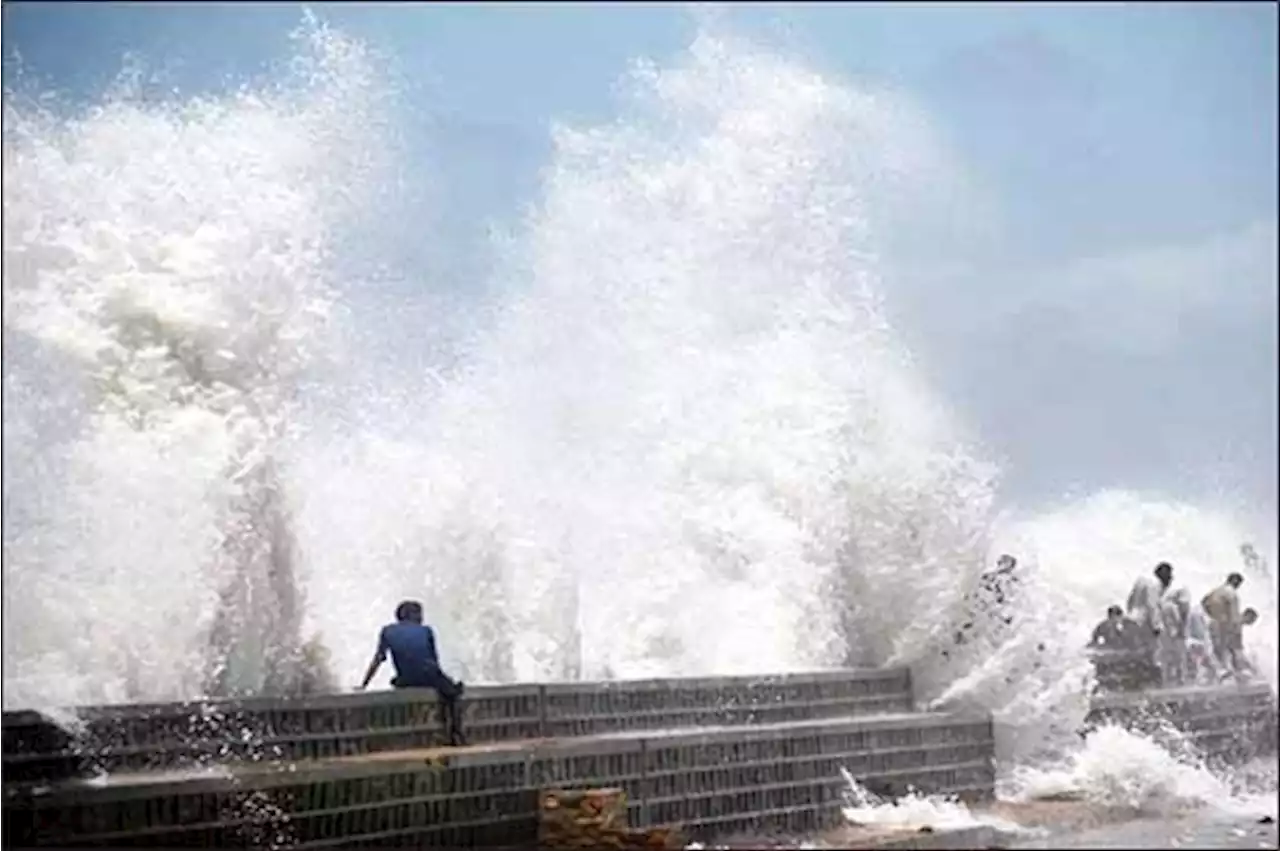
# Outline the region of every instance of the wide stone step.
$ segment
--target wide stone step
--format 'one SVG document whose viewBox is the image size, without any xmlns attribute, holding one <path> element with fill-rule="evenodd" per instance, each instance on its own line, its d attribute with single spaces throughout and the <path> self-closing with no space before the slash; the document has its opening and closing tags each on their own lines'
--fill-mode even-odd
<svg viewBox="0 0 1280 851">
<path fill-rule="evenodd" d="M 628 824 L 640 828 L 680 825 L 690 838 L 706 840 L 747 830 L 813 831 L 836 823 L 846 787 L 839 771 L 842 767 L 873 788 L 897 795 L 912 787 L 929 794 L 947 793 L 979 798 L 991 796 L 994 780 L 992 718 L 973 714 L 903 713 L 881 716 L 664 731 L 632 731 L 569 739 L 553 739 L 380 753 L 288 764 L 243 764 L 220 773 L 170 772 L 115 774 L 96 781 L 66 780 L 38 794 L 31 789 L 7 789 L 3 822 L 5 846 L 237 847 L 270 844 L 301 848 L 376 846 L 533 846 L 537 838 L 539 796 L 543 790 L 614 787 L 626 792 Z"/>
<path fill-rule="evenodd" d="M 433 691 L 408 690 L 292 698 L 234 700 L 90 707 L 57 714 L 78 717 L 83 729 L 75 735 L 34 710 L 3 713 L 3 763 L 5 783 L 43 781 L 96 770 L 145 769 L 230 762 L 314 759 L 434 746 L 445 743 Z M 912 709 L 910 671 L 903 669 L 866 669 L 755 677 L 691 678 L 616 682 L 469 687 L 463 701 L 464 723 L 471 742 L 494 742 L 688 726 L 743 725 L 818 718 L 847 717 Z"/>
<path fill-rule="evenodd" d="M 1092 728 L 1103 724 L 1114 724 L 1151 735 L 1158 741 L 1190 745 L 1206 757 L 1223 762 L 1238 763 L 1277 752 L 1277 728 L 1280 721 L 1275 694 L 1267 684 L 1224 684 L 1215 686 L 1194 686 L 1099 694 L 1093 698 L 1086 724 Z"/>
</svg>

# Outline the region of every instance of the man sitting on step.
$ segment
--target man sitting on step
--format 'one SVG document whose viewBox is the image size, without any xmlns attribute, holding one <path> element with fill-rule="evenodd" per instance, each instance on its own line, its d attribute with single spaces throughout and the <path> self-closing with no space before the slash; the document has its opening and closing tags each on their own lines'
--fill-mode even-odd
<svg viewBox="0 0 1280 851">
<path fill-rule="evenodd" d="M 398 605 L 395 612 L 396 622 L 381 628 L 377 649 L 359 689 L 365 689 L 389 654 L 396 670 L 392 683 L 393 688 L 429 688 L 436 691 L 440 709 L 440 718 L 451 744 L 456 746 L 465 744 L 458 702 L 464 691 L 463 683 L 453 680 L 442 671 L 439 663 L 433 629 L 423 623 L 423 607 L 418 601 L 404 601 Z"/>
<path fill-rule="evenodd" d="M 1107 611 L 1107 618 L 1096 626 L 1089 644 L 1093 651 L 1092 660 L 1095 670 L 1096 686 L 1098 690 L 1137 690 L 1159 684 L 1159 674 L 1148 654 L 1144 652 L 1142 626 L 1125 616 L 1123 608 L 1118 605 L 1111 605 Z"/>
</svg>

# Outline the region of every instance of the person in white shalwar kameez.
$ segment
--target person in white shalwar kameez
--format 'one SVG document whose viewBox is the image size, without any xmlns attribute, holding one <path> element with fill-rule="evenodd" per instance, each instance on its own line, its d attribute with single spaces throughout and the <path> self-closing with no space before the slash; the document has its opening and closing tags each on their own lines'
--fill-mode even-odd
<svg viewBox="0 0 1280 851">
<path fill-rule="evenodd" d="M 1190 682 L 1201 685 L 1212 684 L 1218 680 L 1220 670 L 1217 664 L 1209 632 L 1208 617 L 1201 606 L 1191 606 L 1186 623 L 1187 674 Z"/>
<path fill-rule="evenodd" d="M 1151 577 L 1140 577 L 1135 583 L 1129 595 L 1126 606 L 1126 614 L 1143 628 L 1144 633 L 1141 637 L 1144 644 L 1154 650 L 1155 640 L 1162 630 L 1161 603 L 1163 597 L 1169 588 L 1173 577 L 1173 569 L 1170 564 L 1163 562 L 1157 565 Z"/>
<path fill-rule="evenodd" d="M 1188 619 L 1192 606 L 1191 593 L 1185 586 L 1161 597 L 1161 630 L 1157 638 L 1156 663 L 1160 670 L 1162 681 L 1165 685 L 1181 685 L 1188 677 L 1187 633 Z"/>
</svg>

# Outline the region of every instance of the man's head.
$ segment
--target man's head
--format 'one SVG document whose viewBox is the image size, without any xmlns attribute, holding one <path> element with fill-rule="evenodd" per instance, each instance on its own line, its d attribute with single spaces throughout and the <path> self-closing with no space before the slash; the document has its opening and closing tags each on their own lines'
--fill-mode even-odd
<svg viewBox="0 0 1280 851">
<path fill-rule="evenodd" d="M 1007 572 L 1012 570 L 1016 567 L 1017 561 L 1012 555 L 1006 554 L 1002 554 L 997 561 L 997 568 L 1002 571 Z"/>
<path fill-rule="evenodd" d="M 420 602 L 409 600 L 401 602 L 396 608 L 395 615 L 397 622 L 421 623 L 423 619 L 423 609 Z"/>
<path fill-rule="evenodd" d="M 1110 620 L 1118 620 L 1122 618 L 1124 613 L 1122 607 L 1118 605 L 1111 605 L 1107 610 L 1107 618 Z"/>
<path fill-rule="evenodd" d="M 1155 567 L 1154 574 L 1164 588 L 1169 586 L 1173 577 L 1173 568 L 1168 562 L 1161 562 Z"/>
<path fill-rule="evenodd" d="M 1239 588 L 1243 584 L 1244 578 L 1239 572 L 1234 572 L 1229 574 L 1226 581 L 1227 585 L 1235 589 Z"/>
<path fill-rule="evenodd" d="M 1242 613 L 1241 617 L 1243 626 L 1253 625 L 1258 620 L 1258 615 L 1255 609 L 1251 608 L 1246 608 Z"/>
</svg>

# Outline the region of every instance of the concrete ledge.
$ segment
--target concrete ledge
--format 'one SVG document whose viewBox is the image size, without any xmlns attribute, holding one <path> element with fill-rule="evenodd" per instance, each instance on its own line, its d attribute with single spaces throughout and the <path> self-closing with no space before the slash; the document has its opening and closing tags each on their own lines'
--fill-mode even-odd
<svg viewBox="0 0 1280 851">
<path fill-rule="evenodd" d="M 216 762 L 313 759 L 435 746 L 444 742 L 434 693 L 428 690 L 403 691 L 287 698 L 97 707 L 75 710 L 86 731 L 74 737 L 36 711 L 3 713 L 5 782 L 38 781 L 70 776 L 91 769 L 145 769 Z M 876 670 L 859 669 L 764 677 L 738 677 L 502 686 L 469 688 L 463 702 L 464 721 L 471 741 L 491 742 L 692 726 L 763 723 L 910 711 L 910 675 L 906 669 Z"/>
<path fill-rule="evenodd" d="M 1264 684 L 1225 684 L 1220 686 L 1159 689 L 1141 692 L 1115 692 L 1098 695 L 1092 702 L 1085 726 L 1090 727 L 1111 723 L 1148 733 L 1158 740 L 1168 739 L 1171 745 L 1189 744 L 1209 759 L 1226 762 L 1247 761 L 1259 756 L 1277 752 L 1277 727 L 1280 721 L 1275 694 Z M 1169 737 L 1170 729 L 1181 735 Z"/>
<path fill-rule="evenodd" d="M 351 844 L 522 845 L 536 840 L 537 794 L 547 788 L 613 787 L 626 792 L 628 822 L 638 828 L 681 825 L 698 840 L 761 826 L 800 833 L 829 826 L 843 804 L 842 766 L 866 781 L 916 786 L 924 793 L 990 797 L 994 781 L 992 725 L 989 717 L 922 715 L 781 724 L 764 729 L 724 727 L 718 730 L 620 734 L 581 740 L 548 740 L 361 756 L 291 764 L 244 766 L 220 775 L 117 775 L 96 783 L 71 780 L 43 793 L 6 794 L 4 821 L 5 845 L 220 846 L 253 843 L 253 831 L 274 830 L 298 848 Z"/>
<path fill-rule="evenodd" d="M 652 772 L 660 774 L 667 769 L 658 758 L 665 752 L 696 750 L 718 754 L 726 745 L 736 749 L 736 762 L 752 758 L 745 746 L 755 743 L 787 747 L 788 755 L 778 757 L 779 764 L 805 758 L 804 744 L 811 750 L 822 744 L 821 738 L 846 737 L 854 747 L 840 752 L 846 758 L 871 753 L 923 752 L 973 742 L 983 744 L 994 739 L 992 718 L 969 712 L 950 713 L 906 713 L 892 716 L 794 722 L 748 727 L 695 728 L 666 731 L 630 731 L 586 737 L 513 741 L 457 747 L 438 747 L 301 761 L 247 763 L 201 768 L 182 768 L 140 772 L 122 771 L 91 779 L 70 779 L 40 787 L 38 791 L 10 786 L 5 800 L 38 800 L 53 805 L 133 799 L 160 794 L 206 793 L 245 788 L 270 788 L 298 782 L 376 777 L 390 772 L 456 768 L 482 768 L 547 760 L 643 754 L 652 757 Z M 683 771 L 683 765 L 672 765 L 671 771 Z"/>
<path fill-rule="evenodd" d="M 1093 697 L 1090 708 L 1095 711 L 1142 708 L 1161 706 L 1172 708 L 1188 706 L 1236 706 L 1241 705 L 1269 707 L 1274 705 L 1275 697 L 1269 686 L 1262 684 L 1225 684 L 1216 686 L 1194 686 L 1154 689 L 1135 692 L 1105 692 Z"/>
</svg>

